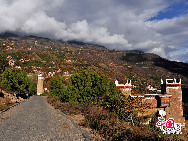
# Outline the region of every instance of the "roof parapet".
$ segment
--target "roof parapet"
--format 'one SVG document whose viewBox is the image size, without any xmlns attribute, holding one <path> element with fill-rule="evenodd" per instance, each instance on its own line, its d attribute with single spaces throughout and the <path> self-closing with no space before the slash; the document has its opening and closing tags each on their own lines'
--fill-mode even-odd
<svg viewBox="0 0 188 141">
<path fill-rule="evenodd" d="M 115 83 L 117 87 L 132 87 L 131 80 L 129 82 L 128 79 L 126 84 L 119 84 L 117 79 L 116 81 L 115 79 Z"/>
<path fill-rule="evenodd" d="M 178 83 L 177 81 L 174 77 L 174 79 L 166 79 L 166 84 L 181 84 L 181 78 Z"/>
<path fill-rule="evenodd" d="M 165 83 L 168 84 L 181 84 L 181 78 L 178 83 L 177 80 L 178 79 L 173 78 L 175 79 L 166 79 L 166 82 Z M 164 81 L 161 79 L 161 84 L 164 84 Z"/>
</svg>

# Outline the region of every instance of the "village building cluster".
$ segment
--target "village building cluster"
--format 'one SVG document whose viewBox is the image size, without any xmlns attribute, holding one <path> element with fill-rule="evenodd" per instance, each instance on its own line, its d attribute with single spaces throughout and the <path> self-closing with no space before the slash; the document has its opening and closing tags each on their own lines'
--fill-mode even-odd
<svg viewBox="0 0 188 141">
<path fill-rule="evenodd" d="M 166 113 L 166 119 L 170 118 L 174 118 L 174 121 L 177 123 L 181 123 L 182 126 L 185 126 L 185 119 L 183 116 L 182 97 L 181 78 L 178 82 L 176 79 L 166 79 L 164 82 L 161 78 L 161 90 L 158 90 L 150 85 L 146 88 L 151 92 L 153 93 L 150 94 L 136 95 L 132 95 L 131 90 L 132 90 L 132 86 L 131 81 L 130 81 L 125 84 L 119 84 L 117 80 L 115 80 L 116 87 L 119 87 L 124 95 L 128 97 L 133 101 L 140 100 L 140 106 L 145 107 L 145 109 L 144 109 L 137 114 L 140 116 L 145 116 L 154 114 L 159 111 L 163 109 Z M 154 93 L 152 92 L 154 91 L 157 93 Z"/>
<path fill-rule="evenodd" d="M 63 71 L 60 69 L 56 70 L 47 72 L 43 72 L 43 76 L 44 74 L 46 78 L 50 78 L 55 76 L 56 75 L 60 73 L 64 73 L 63 74 L 63 76 L 67 76 L 71 75 L 69 71 L 65 71 L 61 72 Z M 16 68 L 22 69 L 22 68 L 21 66 L 17 66 L 16 63 L 17 61 L 15 59 L 14 60 L 12 56 L 8 55 L 7 58 L 9 66 Z M 36 66 L 31 66 L 32 70 L 32 72 L 34 72 L 35 74 L 39 74 L 41 73 L 40 69 L 41 71 L 42 67 Z M 23 62 L 21 63 L 32 61 L 29 59 L 23 59 L 23 58 L 19 60 L 21 62 Z M 54 65 L 56 63 L 53 61 L 50 62 Z M 48 69 L 52 69 L 51 65 L 49 68 L 48 66 Z"/>
<path fill-rule="evenodd" d="M 147 87 L 151 92 L 156 91 L 156 93 L 147 94 L 139 95 L 132 95 L 131 90 L 132 92 L 132 88 L 131 79 L 129 82 L 128 80 L 126 84 L 119 84 L 117 79 L 115 82 L 116 87 L 119 87 L 124 95 L 128 97 L 133 101 L 138 100 L 139 98 L 140 102 L 141 100 L 140 107 L 145 107 L 145 109 L 144 109 L 137 114 L 140 116 L 145 116 L 154 114 L 159 111 L 163 109 L 166 113 L 166 119 L 171 118 L 173 118 L 176 123 L 181 123 L 182 126 L 185 126 L 185 119 L 183 116 L 182 97 L 181 79 L 180 78 L 179 82 L 175 79 L 166 79 L 166 81 L 161 80 L 161 90 L 157 90 L 157 89 L 152 87 L 152 86 Z M 43 88 L 43 84 L 44 78 L 42 74 L 39 74 L 38 77 L 37 91 L 37 95 L 41 95 L 44 91 L 48 91 L 47 90 L 46 88 Z M 68 72 L 64 72 L 65 74 Z"/>
</svg>

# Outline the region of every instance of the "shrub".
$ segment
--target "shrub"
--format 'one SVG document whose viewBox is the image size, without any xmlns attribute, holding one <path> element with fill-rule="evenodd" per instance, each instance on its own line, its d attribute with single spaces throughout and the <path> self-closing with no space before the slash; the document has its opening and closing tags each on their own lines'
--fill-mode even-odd
<svg viewBox="0 0 188 141">
<path fill-rule="evenodd" d="M 56 76 L 52 78 L 51 77 L 49 84 L 51 91 L 50 93 L 51 95 L 56 97 L 60 99 L 64 99 L 68 97 L 65 96 L 65 90 L 62 82 L 63 82 L 62 78 L 60 76 Z"/>
<path fill-rule="evenodd" d="M 110 103 L 114 103 L 119 96 L 116 91 L 116 88 L 114 83 L 110 82 L 108 78 L 104 75 L 99 75 L 95 72 L 90 72 L 86 70 L 83 70 L 75 74 L 71 77 L 71 84 L 67 87 L 67 91 L 65 91 L 69 94 L 66 94 L 70 96 L 68 101 L 71 101 L 85 103 L 90 103 L 102 105 L 107 105 Z"/>
<path fill-rule="evenodd" d="M 0 73 L 1 73 L 6 69 L 4 68 L 8 67 L 8 61 L 7 61 L 5 56 L 2 54 L 0 54 Z"/>
<path fill-rule="evenodd" d="M 30 83 L 29 79 L 24 71 L 20 69 L 10 69 L 6 68 L 4 72 L 2 74 L 2 86 L 4 86 L 7 90 L 12 91 L 16 91 L 20 96 L 24 98 L 25 96 L 26 98 L 26 94 L 28 94 Z"/>
<path fill-rule="evenodd" d="M 119 118 L 122 119 L 126 119 L 129 115 L 130 113 L 134 113 L 133 116 L 136 116 L 135 112 L 133 111 L 133 107 L 130 100 L 129 100 L 120 93 L 116 87 L 114 82 L 112 82 L 104 75 L 99 75 L 95 72 L 90 72 L 86 70 L 79 71 L 81 72 L 76 73 L 72 76 L 71 77 L 71 83 L 65 88 L 62 83 L 63 81 L 61 77 L 57 76 L 51 79 L 50 82 L 51 95 L 57 97 L 62 100 L 60 101 L 67 102 L 75 102 L 88 104 L 92 104 L 102 106 L 109 111 L 118 114 Z"/>
<path fill-rule="evenodd" d="M 28 91 L 29 89 L 29 96 L 31 96 L 37 94 L 37 85 L 33 84 L 30 85 Z"/>
</svg>

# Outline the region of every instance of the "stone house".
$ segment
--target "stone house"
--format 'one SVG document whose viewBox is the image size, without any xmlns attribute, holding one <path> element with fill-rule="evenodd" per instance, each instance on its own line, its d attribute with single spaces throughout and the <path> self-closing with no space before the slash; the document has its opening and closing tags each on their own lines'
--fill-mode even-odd
<svg viewBox="0 0 188 141">
<path fill-rule="evenodd" d="M 131 90 L 132 86 L 131 83 L 126 83 L 125 85 L 121 84 L 118 84 L 118 83 L 117 79 L 115 82 L 116 86 L 121 88 L 123 94 L 128 95 L 129 95 L 129 98 L 133 101 L 137 100 L 140 101 L 140 107 L 143 107 L 142 111 L 141 111 L 137 114 L 140 116 L 145 116 L 154 114 L 160 110 L 162 110 L 166 111 L 166 119 L 173 118 L 174 118 L 175 122 L 177 123 L 181 123 L 182 126 L 185 126 L 185 119 L 183 116 L 182 97 L 181 78 L 178 82 L 176 79 L 166 79 L 166 81 L 161 80 L 161 92 L 149 94 L 137 95 L 131 95 Z"/>
<path fill-rule="evenodd" d="M 128 81 L 128 79 L 126 84 L 119 84 L 117 79 L 116 81 L 115 79 L 115 83 L 116 87 L 119 87 L 124 95 L 127 96 L 131 95 L 132 86 L 131 81 L 132 80 Z"/>
</svg>

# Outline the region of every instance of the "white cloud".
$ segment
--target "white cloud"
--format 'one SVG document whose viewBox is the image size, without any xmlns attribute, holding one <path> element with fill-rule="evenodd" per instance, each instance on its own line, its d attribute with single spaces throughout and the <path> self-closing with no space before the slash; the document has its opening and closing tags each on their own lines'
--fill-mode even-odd
<svg viewBox="0 0 188 141">
<path fill-rule="evenodd" d="M 188 29 L 187 27 L 188 23 L 188 16 L 186 15 L 177 18 L 160 20 L 161 21 L 148 21 L 146 20 L 156 15 L 161 11 L 166 9 L 171 3 L 178 1 L 176 0 L 171 1 L 167 0 L 127 0 L 75 0 L 33 0 L 0 0 L 0 32 L 10 31 L 17 32 L 23 32 L 27 34 L 32 34 L 51 38 L 67 40 L 75 40 L 103 45 L 111 49 L 120 49 L 124 50 L 135 49 L 142 50 L 146 52 L 153 52 L 165 57 L 173 59 L 173 55 L 169 55 L 171 51 L 177 51 L 179 46 L 183 44 L 187 39 Z M 170 48 L 174 45 L 174 49 Z"/>
<path fill-rule="evenodd" d="M 186 43 L 188 39 L 187 40 L 188 34 L 188 26 L 187 28 L 188 22 L 188 14 L 177 18 L 177 17 L 171 19 L 157 20 L 147 22 L 146 24 L 149 28 L 153 28 L 157 33 L 161 34 L 161 35 L 157 40 L 161 42 L 165 49 L 169 48 L 173 46 L 172 54 L 168 49 L 167 56 L 168 58 L 172 60 L 179 60 L 184 61 L 186 59 L 188 59 L 184 54 L 184 51 L 181 49 L 179 48 L 183 47 L 187 47 Z M 178 55 L 174 55 L 176 54 L 176 51 Z M 183 58 L 182 56 L 184 56 L 184 59 Z M 179 54 L 182 53 L 182 55 Z M 179 55 L 179 59 L 178 58 Z"/>
</svg>

